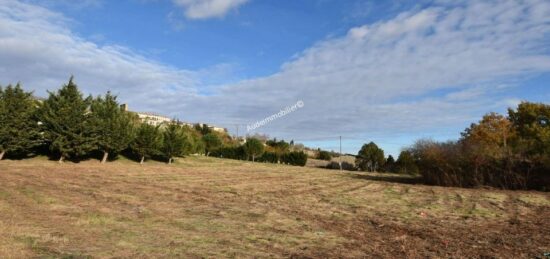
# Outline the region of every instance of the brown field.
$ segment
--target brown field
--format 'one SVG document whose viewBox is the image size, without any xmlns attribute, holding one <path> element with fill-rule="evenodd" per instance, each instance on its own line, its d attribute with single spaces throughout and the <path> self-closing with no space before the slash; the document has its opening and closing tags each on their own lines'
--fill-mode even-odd
<svg viewBox="0 0 550 259">
<path fill-rule="evenodd" d="M 460 258 L 467 257 L 528 258 L 541 257 L 550 250 L 550 193 L 535 192 L 448 188 L 400 183 L 414 180 L 387 175 L 341 172 L 328 170 L 205 158 L 190 157 L 181 160 L 170 166 L 152 161 L 143 166 L 124 160 L 102 165 L 95 161 L 59 164 L 39 158 L 21 161 L 0 161 L 0 258 L 38 258 L 81 257 L 106 258 L 183 257 L 187 258 L 212 257 L 343 257 L 347 258 L 376 257 L 402 258 L 427 257 Z"/>
</svg>

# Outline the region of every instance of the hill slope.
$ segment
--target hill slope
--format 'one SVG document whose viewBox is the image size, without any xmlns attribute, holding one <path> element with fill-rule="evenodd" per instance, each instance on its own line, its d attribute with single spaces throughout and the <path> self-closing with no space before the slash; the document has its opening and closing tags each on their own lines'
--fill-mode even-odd
<svg viewBox="0 0 550 259">
<path fill-rule="evenodd" d="M 142 166 L 125 160 L 102 165 L 95 161 L 59 165 L 55 162 L 38 159 L 19 161 L 0 161 L 0 254 L 9 257 L 55 256 L 134 257 L 292 257 L 359 257 L 367 255 L 389 257 L 417 256 L 456 257 L 484 256 L 511 257 L 534 257 L 550 251 L 550 221 L 550 197 L 549 193 L 447 188 L 399 183 L 380 180 L 400 180 L 392 176 L 352 173 L 270 164 L 254 164 L 240 161 L 190 157 L 182 160 L 171 166 L 153 162 Z"/>
</svg>

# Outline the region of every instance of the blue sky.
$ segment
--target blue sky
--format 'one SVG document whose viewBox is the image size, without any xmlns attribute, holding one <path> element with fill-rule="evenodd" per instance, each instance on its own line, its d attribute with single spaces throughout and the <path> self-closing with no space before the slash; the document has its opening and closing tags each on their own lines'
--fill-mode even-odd
<svg viewBox="0 0 550 259">
<path fill-rule="evenodd" d="M 501 112 L 523 100 L 549 103 L 550 94 L 550 2 L 543 0 L 516 1 L 510 0 L 444 0 L 422 1 L 310 0 L 296 1 L 264 0 L 0 0 L 0 85 L 21 81 L 25 87 L 41 95 L 60 86 L 72 74 L 84 92 L 98 95 L 110 89 L 135 110 L 157 112 L 192 122 L 204 122 L 227 127 L 233 132 L 239 123 L 241 135 L 248 126 L 302 100 L 305 106 L 256 130 L 276 138 L 293 139 L 311 146 L 338 150 L 338 136 L 344 136 L 344 152 L 355 153 L 363 143 L 374 141 L 394 155 L 418 138 L 456 139 L 464 128 L 489 111 Z"/>
<path fill-rule="evenodd" d="M 327 38 L 345 35 L 350 28 L 380 19 L 384 19 L 404 8 L 410 8 L 414 1 L 393 3 L 386 1 L 342 1 L 332 0 L 280 1 L 274 0 L 250 1 L 235 10 L 230 11 L 222 17 L 197 20 L 187 19 L 181 10 L 175 8 L 172 1 L 148 1 L 122 0 L 120 1 L 92 1 L 84 6 L 62 2 L 58 3 L 47 2 L 43 5 L 62 12 L 77 22 L 73 26 L 73 31 L 86 38 L 99 44 L 114 44 L 127 46 L 150 58 L 169 64 L 187 69 L 197 70 L 221 64 L 232 64 L 240 79 L 266 76 L 277 72 L 282 64 L 317 42 Z M 363 8 L 365 12 L 358 12 L 356 8 Z"/>
</svg>

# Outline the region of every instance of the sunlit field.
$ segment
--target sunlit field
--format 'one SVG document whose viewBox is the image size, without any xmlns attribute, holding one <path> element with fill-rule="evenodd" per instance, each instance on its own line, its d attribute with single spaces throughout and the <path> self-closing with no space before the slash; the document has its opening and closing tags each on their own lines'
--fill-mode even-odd
<svg viewBox="0 0 550 259">
<path fill-rule="evenodd" d="M 122 160 L 102 165 L 95 161 L 61 164 L 41 158 L 28 160 L 0 162 L 0 254 L 4 257 L 131 257 L 368 257 L 468 257 L 491 256 L 511 258 L 541 256 L 550 250 L 550 194 L 535 192 L 448 188 L 414 184 L 415 179 L 382 174 L 350 173 L 328 170 L 197 157 L 189 157 L 168 165 L 157 162 L 149 162 L 142 166 L 132 161 Z"/>
</svg>

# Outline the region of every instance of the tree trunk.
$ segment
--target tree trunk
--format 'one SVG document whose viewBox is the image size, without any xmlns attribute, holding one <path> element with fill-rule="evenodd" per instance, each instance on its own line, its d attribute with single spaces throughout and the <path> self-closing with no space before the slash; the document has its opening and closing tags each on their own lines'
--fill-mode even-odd
<svg viewBox="0 0 550 259">
<path fill-rule="evenodd" d="M 253 162 L 255 162 L 255 155 L 252 155 Z"/>
<path fill-rule="evenodd" d="M 5 151 L 1 151 L 0 154 L 0 160 L 2 160 L 4 155 L 5 155 Z"/>
<path fill-rule="evenodd" d="M 58 159 L 58 163 L 60 163 L 60 164 L 64 162 L 64 157 L 65 156 L 61 155 L 59 161 Z"/>
<path fill-rule="evenodd" d="M 172 158 L 169 158 L 168 163 L 169 164 L 173 163 L 172 162 Z"/>
<path fill-rule="evenodd" d="M 142 165 L 144 162 L 145 157 L 143 156 L 141 156 L 140 164 Z"/>
<path fill-rule="evenodd" d="M 106 163 L 107 159 L 108 159 L 109 153 L 108 152 L 104 152 L 103 158 L 102 158 L 101 162 L 102 164 Z"/>
</svg>

